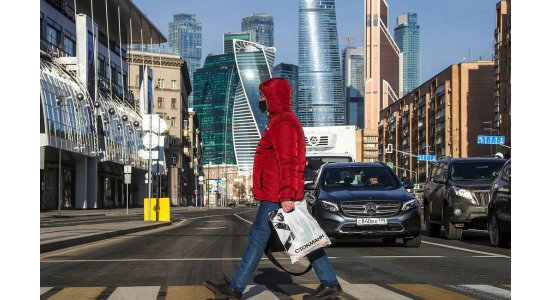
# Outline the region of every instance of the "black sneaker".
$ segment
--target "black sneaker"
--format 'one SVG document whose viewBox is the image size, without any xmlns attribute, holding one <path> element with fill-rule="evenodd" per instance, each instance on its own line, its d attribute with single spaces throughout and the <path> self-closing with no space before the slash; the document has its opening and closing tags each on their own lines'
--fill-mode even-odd
<svg viewBox="0 0 550 300">
<path fill-rule="evenodd" d="M 242 295 L 242 293 L 236 291 L 232 288 L 230 280 L 224 275 L 223 274 L 222 282 L 219 284 L 212 283 L 211 281 L 207 281 L 203 282 L 203 286 L 204 285 L 214 293 L 219 296 L 223 296 L 227 299 L 241 299 Z"/>
<path fill-rule="evenodd" d="M 337 299 L 344 294 L 340 285 L 341 284 L 336 284 L 338 285 L 330 286 L 325 286 L 321 285 L 317 288 L 313 294 L 307 294 L 303 296 L 303 299 Z"/>
</svg>

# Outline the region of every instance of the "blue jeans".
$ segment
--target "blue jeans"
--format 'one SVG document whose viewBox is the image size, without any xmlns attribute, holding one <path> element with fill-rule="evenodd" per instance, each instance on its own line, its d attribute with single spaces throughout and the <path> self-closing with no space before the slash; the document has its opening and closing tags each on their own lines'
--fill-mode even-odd
<svg viewBox="0 0 550 300">
<path fill-rule="evenodd" d="M 271 231 L 268 222 L 270 222 L 268 215 L 269 212 L 280 209 L 279 204 L 267 201 L 260 201 L 258 212 L 250 230 L 248 236 L 248 243 L 239 266 L 232 279 L 231 284 L 234 290 L 242 293 L 251 279 L 259 263 L 270 236 Z M 307 255 L 307 257 L 320 281 L 323 286 L 332 286 L 338 284 L 336 275 L 323 249 L 319 249 Z"/>
</svg>

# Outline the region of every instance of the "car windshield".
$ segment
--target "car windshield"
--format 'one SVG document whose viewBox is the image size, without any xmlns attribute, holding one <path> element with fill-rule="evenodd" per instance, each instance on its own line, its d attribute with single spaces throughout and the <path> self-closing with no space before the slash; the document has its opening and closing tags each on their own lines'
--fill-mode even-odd
<svg viewBox="0 0 550 300">
<path fill-rule="evenodd" d="M 333 157 L 335 156 L 330 157 L 306 157 L 305 177 L 305 181 L 315 181 L 317 176 L 317 172 L 324 163 L 346 162 L 350 162 L 352 161 L 351 157 Z"/>
<path fill-rule="evenodd" d="M 399 183 L 386 167 L 370 166 L 368 167 L 348 167 L 330 168 L 326 171 L 322 182 L 323 182 L 325 188 L 334 190 L 337 189 L 347 189 L 354 188 L 380 190 L 387 190 L 401 187 Z"/>
<path fill-rule="evenodd" d="M 455 181 L 468 180 L 494 180 L 498 171 L 502 168 L 504 162 L 459 162 L 452 164 L 450 172 L 451 180 Z"/>
</svg>

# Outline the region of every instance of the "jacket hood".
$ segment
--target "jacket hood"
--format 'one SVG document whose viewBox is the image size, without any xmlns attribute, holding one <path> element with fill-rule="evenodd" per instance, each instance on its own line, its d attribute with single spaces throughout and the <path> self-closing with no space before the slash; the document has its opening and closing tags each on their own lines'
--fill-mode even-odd
<svg viewBox="0 0 550 300">
<path fill-rule="evenodd" d="M 286 79 L 279 77 L 275 77 L 264 81 L 258 86 L 260 90 L 266 98 L 268 107 L 270 114 L 275 114 L 281 111 L 292 111 L 291 100 L 292 91 L 290 85 Z"/>
</svg>

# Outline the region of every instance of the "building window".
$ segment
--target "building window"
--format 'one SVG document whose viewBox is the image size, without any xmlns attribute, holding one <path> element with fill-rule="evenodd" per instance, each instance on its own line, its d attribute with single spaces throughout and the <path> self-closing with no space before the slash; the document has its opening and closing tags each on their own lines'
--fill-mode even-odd
<svg viewBox="0 0 550 300">
<path fill-rule="evenodd" d="M 176 80 L 172 80 L 171 83 L 173 91 L 174 90 L 178 89 L 177 88 L 176 85 Z"/>
<path fill-rule="evenodd" d="M 76 41 L 75 43 L 76 37 L 69 32 L 65 32 L 65 35 L 63 43 L 63 48 L 64 52 L 68 54 L 70 56 L 76 56 Z"/>
<path fill-rule="evenodd" d="M 50 44 L 57 47 L 59 40 L 60 31 L 56 30 L 52 25 L 48 24 L 47 23 L 46 30 L 46 41 Z"/>
<path fill-rule="evenodd" d="M 177 102 L 176 98 L 172 98 L 171 101 L 171 108 L 173 109 L 177 109 Z"/>
<path fill-rule="evenodd" d="M 158 97 L 158 108 L 163 108 L 163 100 L 165 100 L 161 97 Z"/>
<path fill-rule="evenodd" d="M 171 127 L 176 127 L 176 123 L 177 125 L 176 120 L 176 119 L 177 118 L 173 117 L 171 119 Z"/>
<path fill-rule="evenodd" d="M 164 88 L 164 79 L 160 78 L 157 80 L 157 87 L 160 88 Z"/>
</svg>

